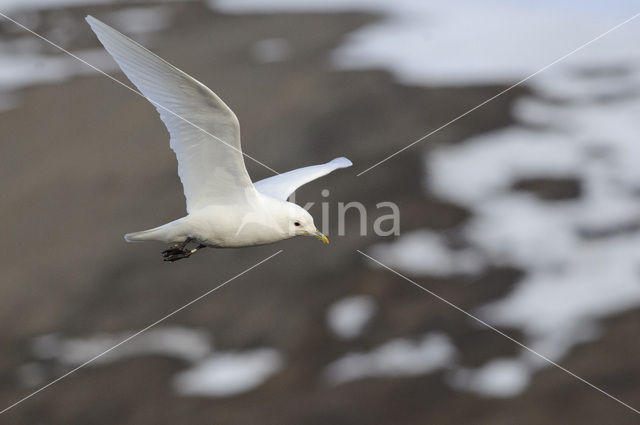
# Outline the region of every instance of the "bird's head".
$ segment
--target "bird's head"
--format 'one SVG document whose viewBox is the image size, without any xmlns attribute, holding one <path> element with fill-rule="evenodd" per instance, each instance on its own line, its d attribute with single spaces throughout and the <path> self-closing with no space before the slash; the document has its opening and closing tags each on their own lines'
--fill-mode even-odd
<svg viewBox="0 0 640 425">
<path fill-rule="evenodd" d="M 305 209 L 296 204 L 289 203 L 288 225 L 289 233 L 294 236 L 312 236 L 320 240 L 325 243 L 330 243 L 326 236 L 319 231 L 315 226 L 313 218 Z"/>
</svg>

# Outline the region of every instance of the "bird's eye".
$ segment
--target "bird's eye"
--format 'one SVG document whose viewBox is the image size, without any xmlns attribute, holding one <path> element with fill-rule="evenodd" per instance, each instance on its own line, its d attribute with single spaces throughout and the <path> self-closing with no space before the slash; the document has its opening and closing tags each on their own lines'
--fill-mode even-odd
<svg viewBox="0 0 640 425">
<path fill-rule="evenodd" d="M 300 222 L 296 222 L 298 221 L 294 222 L 295 227 L 296 226 L 300 226 Z"/>
</svg>

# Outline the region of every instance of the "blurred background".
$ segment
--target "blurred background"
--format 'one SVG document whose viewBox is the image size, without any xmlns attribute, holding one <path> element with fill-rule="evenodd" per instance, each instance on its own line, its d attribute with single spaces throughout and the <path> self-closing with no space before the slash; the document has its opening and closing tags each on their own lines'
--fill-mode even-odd
<svg viewBox="0 0 640 425">
<path fill-rule="evenodd" d="M 89 13 L 127 34 L 212 88 L 239 115 L 245 152 L 280 172 L 346 155 L 355 165 L 307 185 L 296 194 L 297 203 L 316 202 L 310 211 L 320 222 L 322 201 L 328 203 L 331 246 L 306 238 L 243 250 L 207 250 L 175 265 L 161 262 L 162 244 L 124 244 L 122 234 L 155 226 L 184 215 L 184 199 L 167 133 L 152 105 L 5 19 L 0 19 L 0 104 L 3 254 L 0 263 L 0 410 L 6 407 L 282 248 L 280 255 L 0 416 L 4 424 L 327 424 L 514 424 L 638 424 L 638 415 L 355 252 L 360 249 L 634 407 L 640 408 L 640 166 L 640 20 L 627 24 L 358 178 L 358 173 L 639 12 L 635 1 L 316 0 L 123 1 L 111 0 L 0 0 L 0 11 L 103 70 L 128 83 L 82 19 Z M 390 211 L 376 208 L 377 202 L 394 201 L 401 209 L 401 236 L 379 237 L 371 232 L 375 218 Z M 359 200 L 367 207 L 368 236 L 361 236 L 357 211 L 347 213 L 346 236 L 337 236 L 337 203 Z M 247 165 L 255 181 L 271 172 L 248 160 Z"/>
</svg>

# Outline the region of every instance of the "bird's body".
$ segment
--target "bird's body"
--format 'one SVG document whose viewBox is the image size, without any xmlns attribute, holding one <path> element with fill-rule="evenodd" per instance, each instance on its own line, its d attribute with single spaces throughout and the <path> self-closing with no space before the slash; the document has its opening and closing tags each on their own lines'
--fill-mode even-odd
<svg viewBox="0 0 640 425">
<path fill-rule="evenodd" d="M 183 184 L 187 207 L 187 216 L 152 229 L 125 235 L 127 242 L 146 241 L 159 241 L 175 245 L 165 252 L 165 260 L 174 261 L 188 256 L 205 246 L 229 248 L 267 244 L 300 235 L 314 236 L 327 243 L 327 238 L 317 230 L 309 213 L 297 205 L 286 200 L 299 187 L 336 169 L 350 166 L 351 162 L 345 158 L 338 158 L 324 164 L 301 168 L 252 183 L 245 166 L 240 144 L 240 132 L 239 123 L 233 111 L 210 89 L 132 40 L 95 18 L 88 16 L 87 21 L 102 43 L 124 72 L 140 91 L 157 109 L 170 134 L 170 145 L 178 158 L 178 173 Z M 196 249 L 186 249 L 187 244 L 193 241 L 199 244 Z"/>
<path fill-rule="evenodd" d="M 253 204 L 235 205 L 211 205 L 193 212 L 184 217 L 153 229 L 125 235 L 125 239 L 130 242 L 154 240 L 174 244 L 182 243 L 186 240 L 190 239 L 211 247 L 231 248 L 267 244 L 290 238 L 296 235 L 295 230 L 288 219 L 297 205 L 257 193 Z"/>
</svg>

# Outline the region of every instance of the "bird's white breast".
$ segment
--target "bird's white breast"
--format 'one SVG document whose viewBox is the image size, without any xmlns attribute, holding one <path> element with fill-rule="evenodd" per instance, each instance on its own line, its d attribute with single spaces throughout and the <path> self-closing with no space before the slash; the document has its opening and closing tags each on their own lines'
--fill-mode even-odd
<svg viewBox="0 0 640 425">
<path fill-rule="evenodd" d="M 225 247 L 238 247 L 271 243 L 294 236 L 290 234 L 287 225 L 286 203 L 278 200 L 262 199 L 267 197 L 260 196 L 259 201 L 253 204 L 231 205 L 212 205 L 191 213 L 183 219 L 185 224 L 189 227 L 190 236 L 212 246 Z"/>
</svg>

